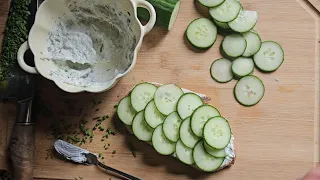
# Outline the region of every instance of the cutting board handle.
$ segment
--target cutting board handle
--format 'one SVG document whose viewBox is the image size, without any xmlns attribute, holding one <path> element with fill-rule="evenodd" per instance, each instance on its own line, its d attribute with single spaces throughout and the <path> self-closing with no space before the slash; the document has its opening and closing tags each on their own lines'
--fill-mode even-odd
<svg viewBox="0 0 320 180">
<path fill-rule="evenodd" d="M 33 175 L 35 151 L 35 128 L 34 123 L 31 122 L 31 113 L 32 99 L 21 102 L 19 102 L 18 113 L 17 121 L 14 127 L 9 148 L 10 156 L 13 168 L 13 180 L 33 180 Z M 21 122 L 23 118 L 26 122 Z"/>
</svg>

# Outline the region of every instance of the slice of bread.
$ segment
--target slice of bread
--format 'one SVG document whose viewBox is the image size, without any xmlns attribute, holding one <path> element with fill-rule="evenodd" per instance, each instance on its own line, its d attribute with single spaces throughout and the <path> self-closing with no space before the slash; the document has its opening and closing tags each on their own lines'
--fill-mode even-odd
<svg viewBox="0 0 320 180">
<path fill-rule="evenodd" d="M 225 151 L 227 154 L 221 166 L 213 172 L 219 171 L 233 165 L 235 162 L 236 156 L 234 142 L 234 136 L 232 132 L 232 136 L 230 142 L 226 148 Z M 182 91 L 183 89 L 184 93 L 191 92 L 196 94 L 199 95 L 204 103 L 205 104 L 209 104 L 209 103 L 211 100 L 211 98 L 204 94 L 199 93 L 186 89 L 182 88 Z M 158 87 L 162 85 L 162 84 L 154 82 L 150 82 L 150 83 L 155 85 Z M 126 125 L 128 131 L 132 134 L 133 134 L 131 127 Z M 193 167 L 201 171 L 201 169 L 199 169 L 194 163 Z M 176 158 L 177 158 L 175 154 L 171 155 Z M 127 94 L 130 95 L 131 91 Z M 151 145 L 153 144 L 149 143 L 147 143 Z"/>
</svg>

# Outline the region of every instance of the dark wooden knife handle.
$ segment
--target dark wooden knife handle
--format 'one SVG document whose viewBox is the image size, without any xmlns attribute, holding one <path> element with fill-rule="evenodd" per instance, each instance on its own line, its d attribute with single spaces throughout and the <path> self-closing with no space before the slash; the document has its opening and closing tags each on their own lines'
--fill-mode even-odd
<svg viewBox="0 0 320 180">
<path fill-rule="evenodd" d="M 35 151 L 35 127 L 31 117 L 32 105 L 32 98 L 28 99 L 24 100 L 18 102 L 18 111 L 16 123 L 13 129 L 9 150 L 11 160 L 13 168 L 13 180 L 33 180 L 33 174 Z"/>
<path fill-rule="evenodd" d="M 27 124 L 17 123 L 14 128 L 12 135 L 9 149 L 10 151 L 10 155 L 13 168 L 13 179 L 16 180 L 32 180 L 33 178 L 33 173 L 35 157 L 35 126 L 32 124 Z"/>
</svg>

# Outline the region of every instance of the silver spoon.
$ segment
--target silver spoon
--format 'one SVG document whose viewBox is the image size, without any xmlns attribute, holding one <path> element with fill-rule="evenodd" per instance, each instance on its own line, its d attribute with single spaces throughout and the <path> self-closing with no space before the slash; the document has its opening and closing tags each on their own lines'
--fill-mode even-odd
<svg viewBox="0 0 320 180">
<path fill-rule="evenodd" d="M 107 171 L 110 171 L 125 178 L 129 180 L 143 180 L 141 179 L 133 176 L 103 164 L 98 160 L 97 155 L 93 154 L 86 150 L 71 144 L 62 140 L 58 140 L 54 143 L 54 147 L 57 153 L 61 155 L 68 160 L 72 161 L 76 163 L 84 164 L 89 165 L 96 165 L 101 167 Z"/>
</svg>

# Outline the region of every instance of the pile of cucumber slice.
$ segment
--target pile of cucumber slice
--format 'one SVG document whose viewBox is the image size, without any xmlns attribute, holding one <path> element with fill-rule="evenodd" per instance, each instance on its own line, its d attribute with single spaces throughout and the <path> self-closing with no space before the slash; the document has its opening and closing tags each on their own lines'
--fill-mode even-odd
<svg viewBox="0 0 320 180">
<path fill-rule="evenodd" d="M 282 47 L 277 43 L 273 41 L 266 41 L 262 42 L 260 35 L 254 29 L 258 21 L 258 13 L 255 11 L 245 10 L 239 0 L 198 0 L 200 4 L 208 8 L 211 18 L 198 18 L 190 23 L 186 31 L 187 38 L 193 46 L 202 49 L 208 49 L 216 42 L 218 31 L 225 35 L 221 45 L 221 53 L 224 58 L 219 58 L 213 62 L 210 69 L 211 77 L 216 81 L 220 83 L 225 83 L 230 81 L 233 79 L 240 79 L 235 87 L 234 94 L 237 101 L 241 104 L 247 106 L 252 106 L 258 103 L 263 98 L 265 89 L 262 81 L 256 76 L 252 75 L 255 67 L 256 67 L 263 72 L 272 72 L 277 70 L 282 64 L 284 60 L 284 52 Z"/>
<path fill-rule="evenodd" d="M 122 99 L 119 104 L 117 110 L 117 114 L 120 120 L 131 129 L 133 133 L 139 140 L 151 143 L 154 148 L 159 154 L 166 155 L 171 155 L 177 158 L 182 162 L 189 165 L 194 165 L 202 171 L 211 172 L 221 169 L 226 158 L 234 158 L 233 156 L 229 157 L 228 153 L 230 150 L 231 139 L 233 138 L 229 123 L 220 113 L 215 107 L 204 103 L 201 97 L 195 93 L 185 92 L 178 86 L 174 84 L 168 84 L 157 86 L 150 83 L 140 83 L 134 87 L 130 94 Z"/>
</svg>

